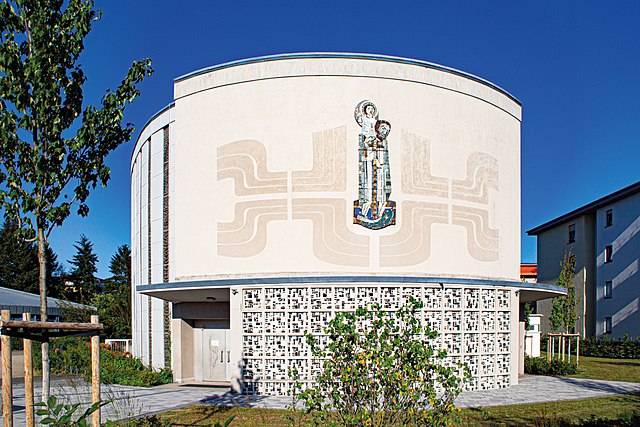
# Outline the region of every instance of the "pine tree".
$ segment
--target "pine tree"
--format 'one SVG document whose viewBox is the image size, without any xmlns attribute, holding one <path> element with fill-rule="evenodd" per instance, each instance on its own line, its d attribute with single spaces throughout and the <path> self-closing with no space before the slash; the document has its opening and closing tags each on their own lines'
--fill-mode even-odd
<svg viewBox="0 0 640 427">
<path fill-rule="evenodd" d="M 127 244 L 123 244 L 117 248 L 116 253 L 111 257 L 109 269 L 112 275 L 105 283 L 105 292 L 120 291 L 125 287 L 127 291 L 130 289 L 131 271 L 131 251 Z"/>
<path fill-rule="evenodd" d="M 37 294 L 39 289 L 38 282 L 38 267 L 37 250 L 33 244 L 25 241 L 17 236 L 17 223 L 13 220 L 5 220 L 2 228 L 0 231 L 0 286 L 4 287 Z"/>
<path fill-rule="evenodd" d="M 47 244 L 45 250 L 48 290 L 48 295 L 55 298 L 64 298 L 64 281 L 65 272 L 64 268 L 57 260 L 57 255 L 50 246 L 51 245 Z M 37 248 L 34 244 L 34 250 L 37 256 Z"/>
<path fill-rule="evenodd" d="M 118 247 L 116 253 L 112 256 L 109 269 L 112 274 L 110 278 L 105 281 L 105 293 L 98 296 L 95 300 L 100 318 L 104 326 L 103 334 L 105 338 L 131 338 L 131 251 L 126 244 Z"/>
<path fill-rule="evenodd" d="M 98 257 L 93 250 L 93 245 L 86 235 L 82 234 L 74 246 L 76 253 L 73 257 L 73 259 L 68 261 L 73 267 L 71 275 L 74 286 L 74 291 L 70 292 L 69 299 L 86 304 L 89 304 L 92 298 L 96 296 L 99 291 L 99 282 L 95 275 L 97 268 Z"/>
<path fill-rule="evenodd" d="M 16 220 L 5 220 L 0 233 L 0 287 L 5 287 L 35 294 L 39 292 L 38 279 L 38 251 L 36 245 L 32 242 L 28 242 L 18 236 Z M 57 260 L 57 256 L 48 244 L 46 248 L 47 279 L 50 283 L 49 296 L 56 297 L 61 296 L 61 267 Z"/>
</svg>

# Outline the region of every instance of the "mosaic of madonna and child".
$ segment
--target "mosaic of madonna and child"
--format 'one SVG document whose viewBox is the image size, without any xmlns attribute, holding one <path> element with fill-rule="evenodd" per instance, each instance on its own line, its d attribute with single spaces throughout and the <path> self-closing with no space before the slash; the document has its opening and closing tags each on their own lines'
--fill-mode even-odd
<svg viewBox="0 0 640 427">
<path fill-rule="evenodd" d="M 354 223 L 372 229 L 381 229 L 395 224 L 395 211 L 396 203 L 390 200 L 391 192 L 391 176 L 389 160 L 387 137 L 392 129 L 389 122 L 378 119 L 378 108 L 370 101 L 366 100 L 359 103 L 355 110 L 355 119 L 362 129 L 359 135 L 359 191 L 358 200 L 354 200 Z"/>
</svg>

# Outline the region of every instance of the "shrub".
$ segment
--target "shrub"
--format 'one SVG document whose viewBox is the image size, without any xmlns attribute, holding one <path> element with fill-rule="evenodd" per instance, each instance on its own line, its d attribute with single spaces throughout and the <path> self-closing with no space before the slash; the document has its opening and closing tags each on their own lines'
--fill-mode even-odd
<svg viewBox="0 0 640 427">
<path fill-rule="evenodd" d="M 557 375 L 561 376 L 574 374 L 577 373 L 577 364 L 566 362 L 558 359 L 554 359 L 550 362 L 545 358 L 534 358 L 525 356 L 525 373 L 537 375 Z"/>
<path fill-rule="evenodd" d="M 88 418 L 101 407 L 111 402 L 108 401 L 99 401 L 95 403 L 88 408 L 81 414 L 74 419 L 76 413 L 80 406 L 80 402 L 72 405 L 57 402 L 56 396 L 50 396 L 47 402 L 43 402 L 35 403 L 34 406 L 44 408 L 36 410 L 36 415 L 43 418 L 39 421 L 43 425 L 47 425 L 55 427 L 89 427 Z"/>
<path fill-rule="evenodd" d="M 148 387 L 172 382 L 172 372 L 168 369 L 157 371 L 145 367 L 141 360 L 133 357 L 129 353 L 113 352 L 107 346 L 102 345 L 100 349 L 100 368 L 101 382 L 105 384 L 116 384 Z M 86 339 L 74 338 L 65 338 L 52 341 L 50 354 L 51 372 L 57 374 L 82 375 L 89 382 L 91 375 L 91 361 L 90 344 Z M 34 346 L 35 365 L 39 367 L 40 353 L 39 348 Z"/>
<path fill-rule="evenodd" d="M 430 341 L 438 337 L 437 333 L 421 325 L 418 310 L 423 304 L 414 299 L 394 314 L 385 312 L 379 304 L 370 309 L 360 308 L 353 312 L 337 313 L 325 330 L 329 337 L 329 342 L 323 345 L 310 333 L 305 334 L 314 359 L 322 361 L 322 369 L 314 384 L 306 389 L 297 381 L 294 388 L 294 400 L 287 418 L 292 425 L 303 421 L 315 426 L 354 426 L 420 425 L 441 426 L 451 424 L 455 397 L 459 394 L 468 372 L 462 365 L 445 364 L 446 351 L 432 348 Z M 304 417 L 296 407 L 299 401 L 304 408 L 303 413 L 311 415 Z M 298 373 L 293 372 L 294 379 Z"/>
</svg>

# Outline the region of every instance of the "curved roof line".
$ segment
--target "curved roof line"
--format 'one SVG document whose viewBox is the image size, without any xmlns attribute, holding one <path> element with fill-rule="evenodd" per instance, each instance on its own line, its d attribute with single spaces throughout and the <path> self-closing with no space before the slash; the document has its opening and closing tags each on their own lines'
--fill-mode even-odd
<svg viewBox="0 0 640 427">
<path fill-rule="evenodd" d="M 475 75 L 453 68 L 421 60 L 402 57 L 374 54 L 339 52 L 302 52 L 300 53 L 288 53 L 262 56 L 232 61 L 221 64 L 203 68 L 183 75 L 174 79 L 174 83 L 179 82 L 200 75 L 232 67 L 264 62 L 293 59 L 321 58 L 373 60 L 411 65 L 428 68 L 450 73 L 485 85 L 505 95 L 520 106 L 523 105 L 517 98 L 501 87 Z"/>
<path fill-rule="evenodd" d="M 151 122 L 164 113 L 175 106 L 175 102 L 171 102 L 171 103 L 167 105 L 152 115 L 140 129 L 140 131 L 136 139 L 130 158 L 130 172 L 132 169 L 132 162 L 135 155 L 138 151 L 137 149 L 140 141 L 140 137 L 141 137 L 144 131 L 151 123 Z"/>
</svg>

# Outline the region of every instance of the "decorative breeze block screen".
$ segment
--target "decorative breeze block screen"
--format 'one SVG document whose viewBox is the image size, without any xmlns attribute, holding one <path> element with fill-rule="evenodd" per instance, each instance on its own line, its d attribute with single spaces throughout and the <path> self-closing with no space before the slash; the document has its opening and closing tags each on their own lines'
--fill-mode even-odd
<svg viewBox="0 0 640 427">
<path fill-rule="evenodd" d="M 387 286 L 353 285 L 315 286 L 267 286 L 242 289 L 242 312 L 243 376 L 245 392 L 251 394 L 286 395 L 291 384 L 288 374 L 293 368 L 297 369 L 300 382 L 312 382 L 321 369 L 321 361 L 312 359 L 304 337 L 304 331 L 311 331 L 321 342 L 329 340 L 323 331 L 336 312 L 354 310 L 359 307 L 367 307 L 377 303 L 386 311 L 393 312 L 405 303 L 410 296 L 423 301 L 424 306 L 420 314 L 424 323 L 440 334 L 433 344 L 448 351 L 446 363 L 453 364 L 461 362 L 467 364 L 472 376 L 465 386 L 468 390 L 502 388 L 510 386 L 511 356 L 511 322 L 512 316 L 511 289 L 447 285 L 443 288 L 439 286 Z"/>
</svg>

